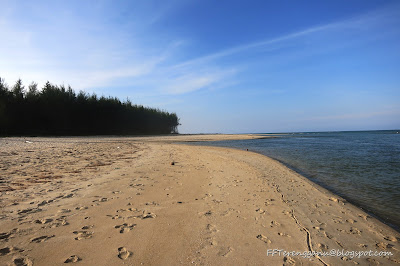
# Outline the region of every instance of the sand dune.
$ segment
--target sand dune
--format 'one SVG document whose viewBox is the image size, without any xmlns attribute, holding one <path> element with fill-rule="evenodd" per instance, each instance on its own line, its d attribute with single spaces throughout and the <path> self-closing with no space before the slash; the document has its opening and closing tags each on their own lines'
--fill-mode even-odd
<svg viewBox="0 0 400 266">
<path fill-rule="evenodd" d="M 251 135 L 194 135 L 186 136 L 124 138 L 0 138 L 0 207 L 0 265 L 62 265 L 66 263 L 86 265 L 175 265 L 180 264 L 215 265 L 396 265 L 400 263 L 399 244 L 400 234 L 339 197 L 328 192 L 272 159 L 255 153 L 222 148 L 193 146 L 171 143 L 175 141 L 195 141 L 258 137 Z M 357 251 L 390 252 L 394 255 L 353 257 L 354 252 L 335 256 L 290 256 L 278 250 L 304 252 Z"/>
</svg>

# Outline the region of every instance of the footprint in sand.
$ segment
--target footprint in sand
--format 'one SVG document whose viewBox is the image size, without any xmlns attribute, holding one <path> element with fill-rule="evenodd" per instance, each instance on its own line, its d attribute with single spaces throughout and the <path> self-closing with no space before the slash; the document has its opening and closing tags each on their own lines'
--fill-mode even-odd
<svg viewBox="0 0 400 266">
<path fill-rule="evenodd" d="M 209 210 L 205 212 L 199 212 L 198 214 L 201 216 L 211 216 L 212 215 L 212 211 L 210 210 Z"/>
<path fill-rule="evenodd" d="M 260 214 L 266 214 L 266 211 L 260 208 L 257 208 L 256 211 L 257 212 Z"/>
<path fill-rule="evenodd" d="M 393 236 L 387 236 L 385 237 L 384 238 L 384 239 L 392 242 L 397 242 L 399 239 Z"/>
<path fill-rule="evenodd" d="M 95 232 L 85 231 L 74 231 L 73 233 L 77 235 L 78 236 L 74 239 L 77 240 L 88 239 L 92 237 L 94 233 Z"/>
<path fill-rule="evenodd" d="M 142 188 L 146 185 L 142 184 L 138 183 L 139 184 L 130 184 L 129 186 L 133 188 L 135 188 L 139 190 L 144 190 L 144 188 Z"/>
<path fill-rule="evenodd" d="M 24 216 L 28 214 L 31 214 L 36 213 L 42 211 L 42 209 L 38 208 L 27 208 L 29 209 L 19 210 L 18 213 L 19 215 Z"/>
<path fill-rule="evenodd" d="M 368 265 L 380 265 L 380 262 L 372 258 L 367 258 L 366 260 L 368 263 Z"/>
<path fill-rule="evenodd" d="M 209 233 L 217 233 L 219 231 L 216 227 L 216 226 L 211 224 L 207 224 L 206 228 Z"/>
<path fill-rule="evenodd" d="M 296 260 L 293 258 L 289 256 L 285 256 L 283 260 L 284 264 L 283 262 L 283 266 L 290 265 L 294 265 L 296 264 Z"/>
<path fill-rule="evenodd" d="M 31 239 L 30 241 L 36 243 L 40 243 L 46 241 L 51 238 L 55 237 L 55 235 L 50 235 L 52 236 L 42 236 Z"/>
<path fill-rule="evenodd" d="M 88 207 L 86 206 L 78 206 L 74 209 L 77 210 L 81 210 L 88 209 Z"/>
<path fill-rule="evenodd" d="M 145 205 L 152 206 L 157 206 L 160 204 L 158 203 L 153 201 L 151 202 L 146 202 Z"/>
<path fill-rule="evenodd" d="M 393 248 L 394 246 L 394 245 L 382 242 L 378 243 L 377 242 L 376 247 L 378 247 L 380 249 L 384 250 Z"/>
<path fill-rule="evenodd" d="M 108 217 L 112 217 L 110 218 L 114 220 L 118 219 L 122 219 L 123 217 L 117 214 L 118 215 L 105 215 Z"/>
<path fill-rule="evenodd" d="M 204 197 L 200 198 L 203 199 L 205 199 L 213 197 L 213 195 L 208 193 L 206 193 Z"/>
<path fill-rule="evenodd" d="M 272 222 L 271 220 L 270 227 L 279 226 L 280 226 L 280 223 L 276 221 L 273 220 Z"/>
<path fill-rule="evenodd" d="M 227 257 L 230 253 L 234 251 L 235 250 L 231 247 L 222 247 L 217 254 L 218 256 Z"/>
<path fill-rule="evenodd" d="M 61 216 L 61 217 L 56 219 L 56 222 L 51 225 L 51 228 L 63 226 L 69 225 L 69 224 L 66 219 L 66 216 Z"/>
<path fill-rule="evenodd" d="M 334 223 L 339 224 L 343 224 L 343 220 L 339 218 L 334 218 L 332 219 Z"/>
<path fill-rule="evenodd" d="M 118 257 L 123 260 L 125 260 L 129 258 L 131 256 L 132 256 L 133 253 L 129 251 L 124 247 L 120 247 L 119 249 L 118 247 Z"/>
<path fill-rule="evenodd" d="M 340 260 L 347 261 L 349 260 L 349 258 L 345 256 L 340 258 L 342 259 Z"/>
<path fill-rule="evenodd" d="M 153 213 L 149 212 L 143 212 L 143 214 L 138 217 L 142 219 L 154 218 L 157 216 Z"/>
<path fill-rule="evenodd" d="M 335 202 L 338 202 L 341 201 L 337 198 L 332 197 L 328 200 Z"/>
<path fill-rule="evenodd" d="M 48 204 L 54 201 L 55 200 L 46 200 L 42 201 L 42 202 L 38 204 L 38 207 L 40 207 Z"/>
<path fill-rule="evenodd" d="M 125 224 L 115 226 L 116 229 L 120 229 L 120 233 L 124 233 L 128 232 L 133 229 L 136 225 L 137 224 L 133 224 L 123 223 Z"/>
<path fill-rule="evenodd" d="M 62 209 L 57 212 L 64 213 L 69 213 L 72 211 L 69 209 Z"/>
<path fill-rule="evenodd" d="M 88 225 L 84 226 L 80 229 L 85 230 L 86 230 L 90 229 L 94 227 L 94 225 Z"/>
<path fill-rule="evenodd" d="M 67 259 L 63 262 L 65 263 L 75 263 L 82 260 L 82 259 L 77 256 L 77 255 L 73 255 L 71 256 Z"/>
<path fill-rule="evenodd" d="M 65 199 L 66 198 L 71 198 L 75 196 L 73 195 L 75 194 L 72 193 L 68 194 L 62 197 Z"/>
<path fill-rule="evenodd" d="M 119 213 L 128 212 L 132 212 L 139 211 L 135 208 L 129 208 L 125 209 L 120 209 L 115 212 Z"/>
<path fill-rule="evenodd" d="M 110 199 L 104 197 L 103 198 L 94 200 L 91 202 L 106 202 Z"/>
<path fill-rule="evenodd" d="M 11 247 L 6 247 L 1 249 L 0 250 L 0 256 L 4 256 L 13 252 L 21 252 L 25 251 L 22 249 Z"/>
<path fill-rule="evenodd" d="M 333 237 L 333 236 L 326 232 L 323 232 L 324 236 L 329 239 L 332 239 Z"/>
<path fill-rule="evenodd" d="M 257 239 L 261 240 L 262 241 L 267 244 L 270 244 L 271 242 L 272 241 L 268 239 L 265 235 L 261 234 L 259 234 L 258 236 L 257 234 Z"/>
<path fill-rule="evenodd" d="M 357 215 L 366 221 L 369 219 L 367 218 L 371 218 L 371 216 L 362 214 Z"/>
<path fill-rule="evenodd" d="M 12 234 L 11 232 L 8 232 L 4 233 L 0 233 L 0 240 L 8 241 L 9 239 L 12 235 Z"/>
<path fill-rule="evenodd" d="M 327 251 L 328 250 L 328 246 L 324 244 L 320 243 L 318 243 L 317 246 L 318 249 L 322 251 Z"/>
<path fill-rule="evenodd" d="M 349 231 L 348 232 L 348 233 L 353 234 L 361 235 L 362 231 L 361 231 L 354 227 L 351 227 Z"/>
<path fill-rule="evenodd" d="M 336 240 L 335 241 L 336 243 L 339 247 L 344 248 L 344 245 L 340 242 Z"/>
<path fill-rule="evenodd" d="M 229 210 L 224 211 L 221 215 L 222 216 L 228 216 L 232 214 L 233 211 L 234 213 L 235 209 L 231 208 L 227 209 Z M 240 211 L 235 211 L 238 213 L 240 213 Z"/>
<path fill-rule="evenodd" d="M 35 223 L 40 224 L 45 224 L 49 223 L 53 221 L 53 219 L 48 218 L 46 219 L 41 219 L 35 220 Z"/>
<path fill-rule="evenodd" d="M 279 237 L 280 236 L 291 237 L 291 236 L 285 233 L 278 232 Z"/>
<path fill-rule="evenodd" d="M 320 230 L 324 230 L 324 228 L 318 226 L 314 226 L 313 229 L 320 231 Z"/>
<path fill-rule="evenodd" d="M 27 258 L 17 258 L 13 259 L 13 265 L 20 266 L 32 266 L 33 264 L 31 260 Z"/>
<path fill-rule="evenodd" d="M 7 247 L 0 249 L 0 256 L 3 256 L 9 254 L 12 250 L 14 248 L 10 247 L 12 248 L 8 247 Z"/>
<path fill-rule="evenodd" d="M 273 203 L 271 203 L 275 201 L 275 199 L 266 199 L 265 204 L 265 206 L 273 205 Z"/>
</svg>

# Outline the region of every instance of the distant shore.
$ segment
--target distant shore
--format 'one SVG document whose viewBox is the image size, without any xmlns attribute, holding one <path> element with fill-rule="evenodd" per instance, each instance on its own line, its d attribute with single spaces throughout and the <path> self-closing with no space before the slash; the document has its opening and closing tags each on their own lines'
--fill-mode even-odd
<svg viewBox="0 0 400 266">
<path fill-rule="evenodd" d="M 218 135 L 177 135 L 148 137 L 0 138 L 0 166 L 2 174 L 0 188 L 0 264 L 4 265 L 21 262 L 36 265 L 60 265 L 66 262 L 81 262 L 86 265 L 112 265 L 124 262 L 129 265 L 143 264 L 164 265 L 188 264 L 223 265 L 265 264 L 272 265 L 336 265 L 371 264 L 396 265 L 400 263 L 399 243 L 400 234 L 356 207 L 274 160 L 256 153 L 225 148 L 190 146 L 190 142 L 195 141 L 262 138 L 266 136 L 254 135 Z M 321 253 L 306 256 L 314 252 L 334 252 L 345 252 L 331 257 Z M 284 252 L 296 251 L 302 254 L 288 254 Z M 186 141 L 189 145 L 173 144 Z"/>
</svg>

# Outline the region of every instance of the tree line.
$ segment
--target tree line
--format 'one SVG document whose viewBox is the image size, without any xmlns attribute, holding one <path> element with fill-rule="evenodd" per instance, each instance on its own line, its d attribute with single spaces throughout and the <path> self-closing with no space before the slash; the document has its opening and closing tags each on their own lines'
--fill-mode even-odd
<svg viewBox="0 0 400 266">
<path fill-rule="evenodd" d="M 95 94 L 90 95 L 82 91 L 76 93 L 70 86 L 66 87 L 63 85 L 57 86 L 47 82 L 41 90 L 38 89 L 38 84 L 33 82 L 26 89 L 20 78 L 11 88 L 0 76 L 0 136 L 27 135 L 31 136 L 42 135 L 127 135 L 150 134 L 164 134 L 177 133 L 177 128 L 179 124 L 179 119 L 176 114 L 156 109 L 133 104 L 130 100 L 121 101 L 115 97 L 99 97 Z"/>
</svg>

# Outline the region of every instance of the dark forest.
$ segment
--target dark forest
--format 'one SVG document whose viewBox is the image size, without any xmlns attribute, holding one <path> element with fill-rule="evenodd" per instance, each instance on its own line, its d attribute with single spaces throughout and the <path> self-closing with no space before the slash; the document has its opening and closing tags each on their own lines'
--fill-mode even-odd
<svg viewBox="0 0 400 266">
<path fill-rule="evenodd" d="M 76 93 L 70 86 L 66 87 L 63 85 L 57 86 L 47 82 L 40 91 L 37 84 L 33 82 L 26 89 L 20 79 L 11 87 L 5 83 L 4 79 L 0 78 L 0 136 L 41 136 L 45 135 L 52 136 L 85 135 L 137 135 L 177 133 L 177 128 L 179 124 L 179 119 L 176 114 L 157 109 L 134 104 L 129 100 L 121 101 L 115 97 L 99 97 L 94 94 L 90 95 L 82 91 Z"/>
</svg>

